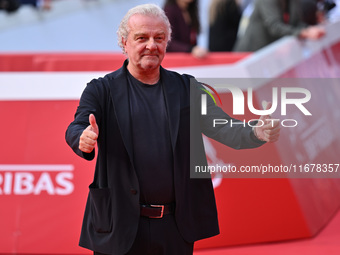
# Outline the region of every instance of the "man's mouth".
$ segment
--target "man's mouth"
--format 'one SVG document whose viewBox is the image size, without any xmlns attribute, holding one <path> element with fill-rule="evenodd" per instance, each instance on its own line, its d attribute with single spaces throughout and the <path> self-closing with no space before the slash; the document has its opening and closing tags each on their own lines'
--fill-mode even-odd
<svg viewBox="0 0 340 255">
<path fill-rule="evenodd" d="M 158 54 L 154 53 L 146 53 L 148 54 L 143 54 L 143 56 L 152 57 L 158 57 Z"/>
</svg>

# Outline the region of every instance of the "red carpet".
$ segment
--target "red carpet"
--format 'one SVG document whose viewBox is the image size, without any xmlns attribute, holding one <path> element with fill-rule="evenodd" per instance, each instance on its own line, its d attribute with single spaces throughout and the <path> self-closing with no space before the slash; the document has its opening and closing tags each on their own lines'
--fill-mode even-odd
<svg viewBox="0 0 340 255">
<path fill-rule="evenodd" d="M 316 236 L 314 238 L 294 241 L 285 242 L 254 245 L 234 247 L 218 249 L 213 249 L 199 250 L 194 252 L 194 255 L 340 255 L 340 211 L 335 216 L 323 230 Z"/>
</svg>

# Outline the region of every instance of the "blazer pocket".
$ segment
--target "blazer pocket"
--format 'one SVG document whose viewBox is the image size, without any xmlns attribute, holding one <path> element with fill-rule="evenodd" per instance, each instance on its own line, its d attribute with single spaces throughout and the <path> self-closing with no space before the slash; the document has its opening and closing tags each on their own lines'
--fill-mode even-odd
<svg viewBox="0 0 340 255">
<path fill-rule="evenodd" d="M 108 188 L 95 188 L 90 186 L 90 203 L 91 220 L 93 225 L 96 232 L 103 233 L 108 233 L 112 231 L 112 204 L 111 200 L 110 189 Z"/>
</svg>

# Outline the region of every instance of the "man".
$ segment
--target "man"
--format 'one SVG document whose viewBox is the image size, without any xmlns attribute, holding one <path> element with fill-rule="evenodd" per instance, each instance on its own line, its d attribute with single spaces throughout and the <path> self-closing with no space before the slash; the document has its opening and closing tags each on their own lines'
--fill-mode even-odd
<svg viewBox="0 0 340 255">
<path fill-rule="evenodd" d="M 241 5 L 242 4 L 240 0 L 214 0 L 210 2 L 209 15 L 209 52 L 217 52 L 232 51 L 237 38 L 238 30 L 241 17 L 242 14 Z"/>
<path fill-rule="evenodd" d="M 283 37 L 292 35 L 302 39 L 317 40 L 321 38 L 325 35 L 325 29 L 317 25 L 307 26 L 307 24 L 303 22 L 303 11 L 306 11 L 301 6 L 301 0 L 256 0 L 254 3 L 254 9 L 249 19 L 249 23 L 243 35 L 237 40 L 234 51 L 256 51 L 266 46 Z"/>
<path fill-rule="evenodd" d="M 90 187 L 80 240 L 80 246 L 93 250 L 95 254 L 192 254 L 194 241 L 219 234 L 216 208 L 211 179 L 190 179 L 190 138 L 195 143 L 200 162 L 206 163 L 201 133 L 190 134 L 190 76 L 180 74 L 163 69 L 161 65 L 171 33 L 170 24 L 162 9 L 154 5 L 142 5 L 131 9 L 122 20 L 118 31 L 119 43 L 128 58 L 120 69 L 107 75 L 103 78 L 93 80 L 88 84 L 81 97 L 74 120 L 66 130 L 66 140 L 73 150 L 80 156 L 88 160 L 94 159 L 96 143 L 98 147 L 97 162 L 93 182 Z M 219 108 L 209 103 L 208 107 L 209 117 L 201 120 L 203 133 L 235 148 L 245 148 L 258 147 L 266 141 L 275 141 L 278 137 L 278 126 L 271 128 L 267 125 L 256 127 L 257 139 L 251 128 L 236 128 L 220 127 L 215 130 L 208 127 L 209 118 L 216 116 L 230 118 Z"/>
</svg>

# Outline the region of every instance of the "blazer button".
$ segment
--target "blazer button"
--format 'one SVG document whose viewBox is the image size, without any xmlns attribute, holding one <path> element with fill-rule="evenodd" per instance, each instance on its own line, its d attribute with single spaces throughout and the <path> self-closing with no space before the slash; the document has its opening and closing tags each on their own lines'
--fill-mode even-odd
<svg viewBox="0 0 340 255">
<path fill-rule="evenodd" d="M 133 189 L 130 189 L 131 194 L 136 195 L 137 194 L 137 190 Z"/>
</svg>

